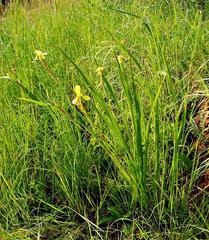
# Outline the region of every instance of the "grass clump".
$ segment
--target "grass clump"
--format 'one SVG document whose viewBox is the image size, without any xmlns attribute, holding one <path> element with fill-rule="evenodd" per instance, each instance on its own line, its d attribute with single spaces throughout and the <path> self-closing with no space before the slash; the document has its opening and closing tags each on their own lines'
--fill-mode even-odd
<svg viewBox="0 0 209 240">
<path fill-rule="evenodd" d="M 163 1 L 69 1 L 60 0 L 49 4 L 43 2 L 26 4 L 11 3 L 1 20 L 0 31 L 0 110 L 0 190 L 0 238 L 7 239 L 208 239 L 208 184 L 207 118 L 208 78 L 207 74 L 208 62 L 208 26 L 207 11 L 201 11 L 196 4 L 192 5 L 176 1 L 167 2 Z M 200 106 L 203 99 L 204 107 Z"/>
</svg>

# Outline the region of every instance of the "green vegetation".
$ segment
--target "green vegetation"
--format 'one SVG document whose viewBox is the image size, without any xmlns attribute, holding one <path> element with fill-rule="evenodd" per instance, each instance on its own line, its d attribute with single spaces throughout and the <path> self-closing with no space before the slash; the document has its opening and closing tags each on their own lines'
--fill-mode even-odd
<svg viewBox="0 0 209 240">
<path fill-rule="evenodd" d="M 123 240 L 150 239 L 209 239 L 208 171 L 208 140 L 207 127 L 208 68 L 209 58 L 207 6 L 198 6 L 193 0 L 191 5 L 182 1 L 147 0 L 141 1 L 60 0 L 56 2 L 23 5 L 12 2 L 3 14 L 0 24 L 0 193 L 0 239 L 119 239 Z"/>
</svg>

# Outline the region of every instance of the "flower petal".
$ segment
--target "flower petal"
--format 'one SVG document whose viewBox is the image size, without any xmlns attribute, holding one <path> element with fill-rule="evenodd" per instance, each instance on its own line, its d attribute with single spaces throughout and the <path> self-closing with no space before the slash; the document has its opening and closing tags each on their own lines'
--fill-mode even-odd
<svg viewBox="0 0 209 240">
<path fill-rule="evenodd" d="M 79 97 L 75 97 L 72 101 L 72 104 L 77 105 L 79 101 Z"/>
<path fill-rule="evenodd" d="M 83 95 L 82 98 L 87 101 L 91 100 L 90 99 L 90 97 L 86 95 Z"/>
<path fill-rule="evenodd" d="M 35 50 L 35 54 L 38 61 L 39 59 L 41 61 L 45 59 L 45 55 L 47 55 L 47 52 L 43 52 L 39 50 Z"/>
<path fill-rule="evenodd" d="M 104 71 L 104 67 L 98 67 L 95 72 L 100 76 L 102 75 Z"/>
<path fill-rule="evenodd" d="M 81 87 L 78 85 L 77 84 L 74 88 L 74 92 L 75 92 L 77 96 L 81 96 Z"/>
<path fill-rule="evenodd" d="M 126 58 L 122 55 L 118 55 L 117 58 L 119 63 L 122 64 L 124 61 L 125 63 Z"/>
</svg>

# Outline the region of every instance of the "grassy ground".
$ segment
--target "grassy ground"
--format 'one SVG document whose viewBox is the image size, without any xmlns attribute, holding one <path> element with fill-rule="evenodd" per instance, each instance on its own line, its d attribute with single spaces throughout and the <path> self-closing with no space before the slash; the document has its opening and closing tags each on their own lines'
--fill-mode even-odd
<svg viewBox="0 0 209 240">
<path fill-rule="evenodd" d="M 209 55 L 207 5 L 204 11 L 194 3 L 188 5 L 174 1 L 133 1 L 105 1 L 93 0 L 67 1 L 62 0 L 48 4 L 39 3 L 35 5 L 25 6 L 12 3 L 0 21 L 0 193 L 0 239 L 172 239 L 209 239 L 208 172 L 208 137 L 207 133 L 208 61 Z M 37 52 L 35 57 L 35 50 L 47 52 L 47 56 Z"/>
</svg>

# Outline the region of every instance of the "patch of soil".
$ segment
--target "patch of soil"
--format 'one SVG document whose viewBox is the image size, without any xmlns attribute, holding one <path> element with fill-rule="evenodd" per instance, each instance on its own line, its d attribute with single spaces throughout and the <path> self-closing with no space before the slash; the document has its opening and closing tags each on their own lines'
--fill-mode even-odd
<svg viewBox="0 0 209 240">
<path fill-rule="evenodd" d="M 201 96 L 196 103 L 195 101 L 195 106 L 193 114 L 193 121 L 191 129 L 190 138 L 191 143 L 194 148 L 199 160 L 199 166 L 203 165 L 203 161 L 205 163 L 209 158 L 209 98 L 207 97 L 202 94 L 202 98 Z M 196 187 L 198 191 L 203 190 L 209 192 L 209 168 L 204 171 L 204 173 L 197 179 L 196 183 Z M 197 190 L 194 191 L 197 192 Z"/>
</svg>

